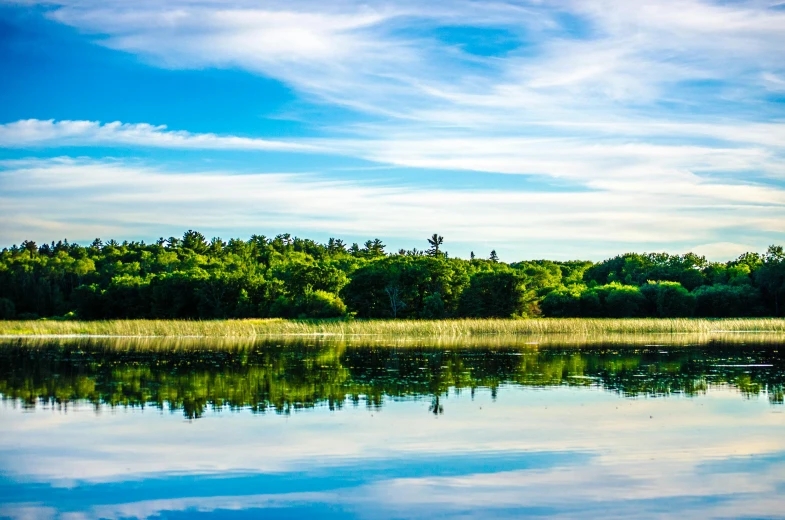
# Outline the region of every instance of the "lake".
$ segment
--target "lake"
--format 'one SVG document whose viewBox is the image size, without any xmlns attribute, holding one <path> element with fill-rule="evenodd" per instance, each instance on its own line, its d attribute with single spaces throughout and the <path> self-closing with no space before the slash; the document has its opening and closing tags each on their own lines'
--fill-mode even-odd
<svg viewBox="0 0 785 520">
<path fill-rule="evenodd" d="M 317 339 L 307 337 L 256 341 L 193 339 L 7 339 L 0 341 L 0 516 L 14 519 L 181 518 L 518 518 L 522 516 L 663 517 L 785 517 L 785 341 L 698 341 L 582 343 L 485 340 L 404 343 L 382 339 Z"/>
</svg>

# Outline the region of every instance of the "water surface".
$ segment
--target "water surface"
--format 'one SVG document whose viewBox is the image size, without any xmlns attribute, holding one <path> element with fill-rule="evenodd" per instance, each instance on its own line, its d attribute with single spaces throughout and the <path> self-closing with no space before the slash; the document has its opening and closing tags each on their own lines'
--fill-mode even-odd
<svg viewBox="0 0 785 520">
<path fill-rule="evenodd" d="M 500 341 L 398 346 L 378 342 L 310 339 L 280 341 L 149 340 L 7 340 L 0 345 L 0 516 L 15 518 L 261 518 L 345 517 L 368 518 L 511 518 L 523 516 L 616 516 L 783 517 L 785 483 L 784 344 L 768 341 L 744 344 L 713 341 L 696 345 L 673 344 L 507 345 Z"/>
</svg>

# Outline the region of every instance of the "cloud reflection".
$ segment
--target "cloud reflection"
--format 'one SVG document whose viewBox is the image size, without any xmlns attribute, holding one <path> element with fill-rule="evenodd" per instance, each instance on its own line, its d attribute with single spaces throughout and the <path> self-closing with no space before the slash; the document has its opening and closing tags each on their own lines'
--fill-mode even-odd
<svg viewBox="0 0 785 520">
<path fill-rule="evenodd" d="M 0 408 L 0 433 L 5 441 L 0 460 L 4 475 L 2 515 L 14 518 L 66 518 L 74 512 L 86 518 L 148 518 L 173 511 L 204 512 L 283 508 L 290 512 L 338 511 L 364 518 L 447 516 L 486 516 L 608 514 L 645 516 L 677 511 L 691 511 L 702 516 L 736 516 L 749 507 L 763 516 L 777 515 L 776 501 L 766 500 L 785 484 L 785 441 L 782 437 L 785 415 L 762 399 L 743 400 L 731 389 L 714 388 L 698 398 L 627 399 L 596 389 L 525 389 L 506 386 L 494 401 L 488 391 L 450 396 L 444 401 L 448 412 L 436 418 L 427 412 L 428 400 L 389 401 L 381 411 L 350 407 L 334 413 L 323 407 L 290 416 L 222 412 L 208 415 L 196 422 L 186 422 L 177 414 L 154 411 L 73 408 L 67 413 L 52 411 L 21 412 L 7 405 Z"/>
</svg>

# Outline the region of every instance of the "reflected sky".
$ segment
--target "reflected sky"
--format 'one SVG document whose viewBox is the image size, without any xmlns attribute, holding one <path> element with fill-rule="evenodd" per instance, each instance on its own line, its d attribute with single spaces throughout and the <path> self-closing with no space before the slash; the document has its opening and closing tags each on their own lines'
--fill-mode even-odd
<svg viewBox="0 0 785 520">
<path fill-rule="evenodd" d="M 211 365 L 180 352 L 176 359 L 190 359 L 190 372 L 172 362 L 172 350 L 123 351 L 82 344 L 65 357 L 62 345 L 1 347 L 3 401 L 0 407 L 0 516 L 12 518 L 180 518 L 193 517 L 250 518 L 510 518 L 524 516 L 656 517 L 682 515 L 705 517 L 782 517 L 785 482 L 785 408 L 775 396 L 782 383 L 778 347 L 757 347 L 744 353 L 749 365 L 718 378 L 716 364 L 739 365 L 738 358 L 717 347 L 684 349 L 657 362 L 647 350 L 555 350 L 451 349 L 453 357 L 434 349 L 366 350 L 362 347 L 258 347 L 238 351 Z M 283 414 L 270 406 L 263 414 L 250 405 L 231 407 L 208 401 L 198 418 L 183 413 L 181 394 L 189 392 L 220 398 L 222 383 L 244 379 L 248 384 L 268 386 L 245 400 L 284 395 L 312 403 Z M 655 390 L 687 373 L 690 385 L 670 384 L 665 392 L 619 390 L 619 383 L 645 373 Z M 407 377 L 383 378 L 381 367 L 393 367 Z M 535 377 L 560 366 L 560 380 Z M 145 394 L 152 400 L 144 406 L 128 398 Z M 409 381 L 416 391 L 401 392 L 402 381 Z M 363 389 L 382 398 L 350 395 Z M 23 398 L 24 389 L 39 396 L 32 402 Z M 100 380 L 108 365 L 115 379 Z M 334 401 L 342 388 L 345 396 L 339 406 Z M 161 403 L 162 392 L 173 397 Z"/>
</svg>

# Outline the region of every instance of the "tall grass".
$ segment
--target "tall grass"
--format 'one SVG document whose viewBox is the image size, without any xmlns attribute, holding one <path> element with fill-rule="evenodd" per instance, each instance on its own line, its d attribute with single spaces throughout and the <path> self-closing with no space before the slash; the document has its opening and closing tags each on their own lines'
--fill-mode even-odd
<svg viewBox="0 0 785 520">
<path fill-rule="evenodd" d="M 139 336 L 121 337 L 117 336 L 105 337 L 80 335 L 64 337 L 60 336 L 36 336 L 0 337 L 0 348 L 11 345 L 23 345 L 30 348 L 47 347 L 54 343 L 89 348 L 97 347 L 122 351 L 190 352 L 203 350 L 218 351 L 231 351 L 255 349 L 269 347 L 310 347 L 340 352 L 348 348 L 392 348 L 396 349 L 413 348 L 457 349 L 478 348 L 540 350 L 550 348 L 582 348 L 586 347 L 619 348 L 627 347 L 660 349 L 669 347 L 738 345 L 777 346 L 785 343 L 785 334 L 774 332 L 715 332 L 711 333 L 647 334 L 607 333 L 588 335 L 560 334 L 532 335 L 514 335 L 506 334 L 459 336 L 321 335 L 271 335 L 251 337 Z"/>
<path fill-rule="evenodd" d="M 487 320 L 483 319 L 449 320 L 365 320 L 347 321 L 327 320 L 321 321 L 269 319 L 223 320 L 207 321 L 157 320 L 65 321 L 47 320 L 25 321 L 0 321 L 0 336 L 18 336 L 77 335 L 143 337 L 148 336 L 183 337 L 227 337 L 246 338 L 277 335 L 394 336 L 423 337 L 465 337 L 494 335 L 517 336 L 534 336 L 558 334 L 581 336 L 592 336 L 604 334 L 646 335 L 651 334 L 708 334 L 724 332 L 765 332 L 785 335 L 785 318 L 737 319 L 594 319 L 576 318 L 570 319 Z"/>
</svg>

